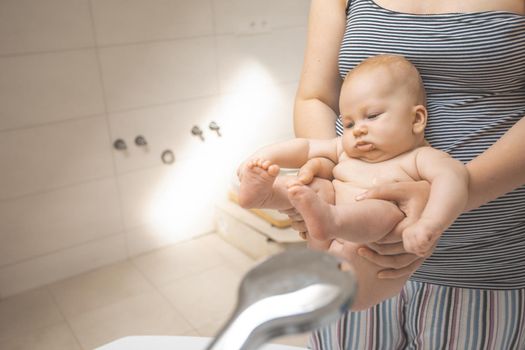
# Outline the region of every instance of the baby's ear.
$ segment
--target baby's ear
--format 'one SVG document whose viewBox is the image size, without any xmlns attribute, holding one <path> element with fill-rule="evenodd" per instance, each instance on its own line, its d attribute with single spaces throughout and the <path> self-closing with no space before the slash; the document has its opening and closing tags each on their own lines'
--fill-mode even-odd
<svg viewBox="0 0 525 350">
<path fill-rule="evenodd" d="M 421 105 L 417 105 L 413 107 L 413 131 L 416 135 L 417 134 L 423 133 L 427 123 L 427 110 L 425 106 Z"/>
</svg>

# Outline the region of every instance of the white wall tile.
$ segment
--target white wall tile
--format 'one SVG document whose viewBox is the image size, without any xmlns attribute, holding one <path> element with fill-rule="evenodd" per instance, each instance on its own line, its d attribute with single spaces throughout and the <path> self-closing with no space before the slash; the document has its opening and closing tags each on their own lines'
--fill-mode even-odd
<svg viewBox="0 0 525 350">
<path fill-rule="evenodd" d="M 67 49 L 94 46 L 93 30 L 90 17 L 89 0 L 2 0 L 0 4 L 0 54 L 7 54 Z"/>
<path fill-rule="evenodd" d="M 256 30 L 272 30 L 278 28 L 282 28 L 298 26 L 306 26 L 309 6 L 310 2 L 305 0 L 271 0 L 267 1 L 245 0 L 213 0 L 216 29 L 217 33 L 239 33 L 245 31 Z"/>
<path fill-rule="evenodd" d="M 211 3 L 206 0 L 189 1 L 183 0 L 92 0 L 94 20 L 97 33 L 97 40 L 99 45 L 104 45 L 120 43 L 130 43 L 143 41 L 207 35 L 213 34 L 213 21 Z"/>
<path fill-rule="evenodd" d="M 107 48 L 101 49 L 100 54 L 108 106 L 111 111 L 165 103 L 196 97 L 212 95 L 217 92 L 215 57 L 213 38 L 180 39 L 175 41 Z"/>
<path fill-rule="evenodd" d="M 119 176 L 118 180 L 122 199 L 124 223 L 126 229 L 133 229 L 144 225 L 148 226 L 148 234 L 164 237 L 172 235 L 174 237 L 165 239 L 173 242 L 188 238 L 189 233 L 195 235 L 207 232 L 213 221 L 213 204 L 217 197 L 224 195 L 225 187 L 216 181 L 218 172 L 215 172 L 213 162 L 202 156 L 190 160 L 177 162 L 170 166 L 161 166 L 129 173 Z M 205 232 L 198 232 L 199 229 L 205 229 Z"/>
<path fill-rule="evenodd" d="M 234 91 L 242 91 L 246 89 L 256 89 L 263 85 L 294 82 L 298 81 L 303 62 L 303 57 L 306 40 L 306 29 L 302 28 L 276 30 L 269 33 L 255 35 L 225 35 L 217 37 L 217 44 L 221 92 Z"/>
<path fill-rule="evenodd" d="M 110 114 L 110 122 L 113 138 L 122 138 L 130 145 L 125 152 L 114 150 L 114 155 L 118 174 L 147 167 L 161 165 L 161 155 L 164 150 L 171 149 L 175 154 L 178 160 L 186 158 L 190 152 L 212 146 L 213 142 L 217 142 L 218 135 L 207 127 L 210 122 L 218 117 L 219 98 L 199 98 L 167 105 L 139 109 L 122 112 L 117 112 Z M 149 144 L 145 147 L 137 147 L 134 143 L 134 139 L 139 135 L 143 135 Z M 197 137 L 191 134 L 191 128 L 196 125 L 203 131 L 204 142 Z"/>
<path fill-rule="evenodd" d="M 0 202 L 0 266 L 16 262 L 62 249 L 121 232 L 122 228 L 117 189 L 115 181 L 111 179 L 107 179 L 65 188 L 55 191 L 33 196 L 26 196 L 12 200 Z"/>
<path fill-rule="evenodd" d="M 126 259 L 127 253 L 126 254 L 124 235 L 120 234 L 100 239 L 82 245 L 59 251 L 55 253 L 39 257 L 20 263 L 0 268 L 0 294 L 3 297 L 13 295 L 17 293 L 62 279 L 105 265 Z"/>
<path fill-rule="evenodd" d="M 0 207 L 0 268 L 0 295 L 5 296 L 125 258 L 129 254 L 137 254 L 207 232 L 213 228 L 214 202 L 223 198 L 239 161 L 262 145 L 291 136 L 293 99 L 302 63 L 308 0 L 271 0 L 263 3 L 252 0 L 47 0 L 4 0 L 0 4 Z M 172 148 L 177 161 L 170 166 L 160 164 L 160 151 Z M 126 152 L 114 151 L 110 145 L 117 138 L 123 138 L 129 144 Z M 189 134 L 193 124 L 204 129 L 205 142 Z M 148 148 L 137 148 L 132 141 L 140 133 L 148 140 Z M 222 138 L 209 130 L 208 123 L 213 120 L 221 126 Z M 94 32 L 102 48 L 96 52 Z M 109 126 L 105 117 L 106 108 L 110 111 Z M 214 32 L 224 34 L 216 39 Z"/>
<path fill-rule="evenodd" d="M 98 66 L 96 56 L 93 50 L 78 51 L 0 58 L 0 130 L 10 129 L 98 114 L 104 112 L 104 106 Z"/>
<path fill-rule="evenodd" d="M 10 198 L 80 182 L 109 176 L 113 174 L 110 146 L 105 118 L 101 117 L 95 117 L 32 128 L 2 132 L 0 139 L 0 163 L 4 169 L 0 173 L 0 199 Z"/>
<path fill-rule="evenodd" d="M 228 160 L 238 162 L 253 153 L 262 146 L 276 141 L 293 137 L 293 109 L 294 99 L 297 83 L 261 86 L 257 90 L 246 88 L 239 91 L 225 94 L 221 96 L 220 112 L 217 121 L 224 129 L 224 139 L 227 149 L 222 153 L 229 156 L 229 159 L 223 159 L 224 163 L 236 168 L 237 164 L 228 163 Z"/>
</svg>

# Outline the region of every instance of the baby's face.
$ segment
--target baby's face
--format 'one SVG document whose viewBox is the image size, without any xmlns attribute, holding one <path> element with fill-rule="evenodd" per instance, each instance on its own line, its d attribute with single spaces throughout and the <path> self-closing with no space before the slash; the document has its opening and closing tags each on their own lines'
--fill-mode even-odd
<svg viewBox="0 0 525 350">
<path fill-rule="evenodd" d="M 414 97 L 409 94 L 408 88 L 399 86 L 386 69 L 376 69 L 370 71 L 360 72 L 348 78 L 344 83 L 341 91 L 340 106 L 341 117 L 344 129 L 343 136 L 343 147 L 348 156 L 371 162 L 378 162 L 393 158 L 414 148 L 421 144 L 422 135 L 414 132 L 413 123 L 415 112 Z"/>
</svg>

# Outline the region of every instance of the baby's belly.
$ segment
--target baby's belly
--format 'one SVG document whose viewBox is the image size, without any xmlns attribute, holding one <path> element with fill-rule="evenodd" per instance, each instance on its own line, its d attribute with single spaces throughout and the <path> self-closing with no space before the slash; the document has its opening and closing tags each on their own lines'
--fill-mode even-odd
<svg viewBox="0 0 525 350">
<path fill-rule="evenodd" d="M 360 194 L 367 190 L 364 188 L 358 187 L 349 183 L 342 182 L 338 180 L 333 180 L 334 191 L 335 191 L 336 204 L 352 203 L 355 202 L 355 197 Z"/>
</svg>

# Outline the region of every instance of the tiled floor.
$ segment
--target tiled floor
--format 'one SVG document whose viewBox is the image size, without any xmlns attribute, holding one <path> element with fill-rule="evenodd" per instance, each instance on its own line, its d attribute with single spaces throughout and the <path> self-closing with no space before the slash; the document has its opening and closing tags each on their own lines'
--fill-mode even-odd
<svg viewBox="0 0 525 350">
<path fill-rule="evenodd" d="M 242 276 L 255 262 L 214 234 L 210 234 L 143 255 L 9 298 L 0 301 L 0 350 L 16 350 L 89 350 L 118 338 L 129 335 L 174 335 L 213 336 L 233 308 L 237 286 Z M 274 342 L 292 345 L 305 346 L 307 335 L 299 335 L 279 339 Z"/>
</svg>

